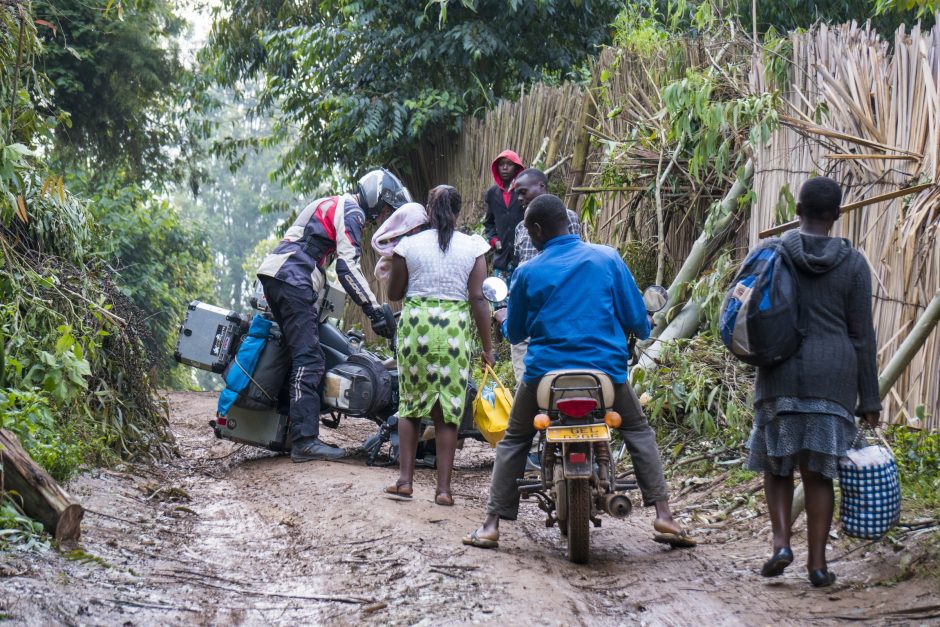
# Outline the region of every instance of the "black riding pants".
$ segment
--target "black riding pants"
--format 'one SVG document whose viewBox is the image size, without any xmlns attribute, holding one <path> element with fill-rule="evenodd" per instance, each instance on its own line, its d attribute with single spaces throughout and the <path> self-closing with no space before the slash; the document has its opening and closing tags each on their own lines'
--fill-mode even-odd
<svg viewBox="0 0 940 627">
<path fill-rule="evenodd" d="M 291 434 L 294 441 L 318 436 L 320 420 L 320 397 L 318 392 L 325 368 L 325 359 L 319 342 L 317 313 L 315 309 L 316 295 L 312 287 L 301 288 L 266 276 L 262 281 L 266 299 L 283 335 L 291 357 L 291 372 L 289 382 L 290 416 Z"/>
</svg>

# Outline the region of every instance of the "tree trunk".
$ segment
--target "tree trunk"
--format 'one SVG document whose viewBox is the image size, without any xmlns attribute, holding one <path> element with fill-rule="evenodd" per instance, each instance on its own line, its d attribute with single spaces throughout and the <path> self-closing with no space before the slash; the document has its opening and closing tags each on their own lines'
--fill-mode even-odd
<svg viewBox="0 0 940 627">
<path fill-rule="evenodd" d="M 639 360 L 635 368 L 646 370 L 655 365 L 665 343 L 678 339 L 692 337 L 697 331 L 701 323 L 702 309 L 699 303 L 694 300 L 690 300 L 673 320 L 667 326 L 656 340 L 647 344 L 643 349 Z"/>
<path fill-rule="evenodd" d="M 72 502 L 70 498 L 52 478 L 30 458 L 20 444 L 15 434 L 5 430 L 0 430 L 0 459 L 2 463 L 3 489 L 8 492 L 16 492 L 25 514 L 38 521 L 58 540 L 71 540 L 78 539 L 80 532 L 80 525 L 84 512 L 81 506 Z"/>
</svg>

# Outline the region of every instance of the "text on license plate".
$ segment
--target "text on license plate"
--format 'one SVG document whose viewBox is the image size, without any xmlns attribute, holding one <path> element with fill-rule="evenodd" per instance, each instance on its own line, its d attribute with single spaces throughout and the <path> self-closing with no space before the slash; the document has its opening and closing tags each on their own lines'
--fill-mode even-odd
<svg viewBox="0 0 940 627">
<path fill-rule="evenodd" d="M 594 425 L 576 426 L 566 426 L 548 427 L 546 435 L 548 442 L 579 441 L 606 441 L 610 439 L 609 429 L 606 424 L 592 424 Z"/>
</svg>

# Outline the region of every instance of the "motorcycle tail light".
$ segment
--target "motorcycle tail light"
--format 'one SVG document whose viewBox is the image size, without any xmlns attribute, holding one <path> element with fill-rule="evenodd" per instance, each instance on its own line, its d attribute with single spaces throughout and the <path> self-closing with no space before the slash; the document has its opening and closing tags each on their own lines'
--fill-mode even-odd
<svg viewBox="0 0 940 627">
<path fill-rule="evenodd" d="M 227 424 L 227 419 L 224 417 L 218 417 L 216 420 L 216 424 L 219 426 L 226 426 Z"/>
<path fill-rule="evenodd" d="M 620 413 L 613 411 L 608 411 L 605 415 L 604 420 L 607 425 L 611 428 L 615 429 L 620 427 L 622 423 L 622 419 Z"/>
<path fill-rule="evenodd" d="M 543 430 L 547 428 L 550 424 L 550 418 L 547 414 L 543 413 L 539 413 L 534 417 L 533 422 L 533 426 L 538 430 Z"/>
<path fill-rule="evenodd" d="M 574 452 L 569 454 L 569 462 L 573 464 L 582 464 L 586 462 L 586 454 L 582 452 Z"/>
<path fill-rule="evenodd" d="M 567 398 L 557 401 L 557 409 L 569 417 L 578 418 L 585 416 L 597 408 L 597 400 L 587 397 L 585 398 Z"/>
</svg>

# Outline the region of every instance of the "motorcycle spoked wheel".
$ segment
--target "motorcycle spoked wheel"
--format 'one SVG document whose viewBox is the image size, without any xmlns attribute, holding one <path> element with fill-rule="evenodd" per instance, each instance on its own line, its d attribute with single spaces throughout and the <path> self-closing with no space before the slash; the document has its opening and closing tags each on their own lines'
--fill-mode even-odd
<svg viewBox="0 0 940 627">
<path fill-rule="evenodd" d="M 591 489 L 590 482 L 586 479 L 570 479 L 565 482 L 566 486 L 568 502 L 568 559 L 573 563 L 584 564 L 588 562 L 590 550 L 590 535 Z"/>
</svg>

